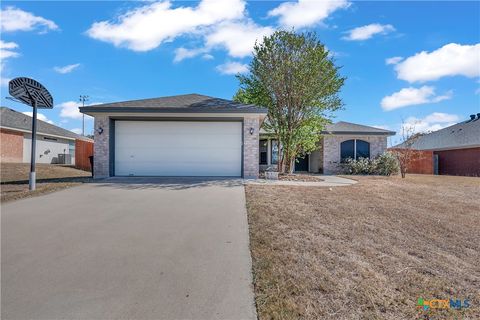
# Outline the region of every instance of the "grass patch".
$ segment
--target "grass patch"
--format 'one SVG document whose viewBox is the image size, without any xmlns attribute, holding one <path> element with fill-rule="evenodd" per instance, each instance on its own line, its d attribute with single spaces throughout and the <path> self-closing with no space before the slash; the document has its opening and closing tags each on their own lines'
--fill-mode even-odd
<svg viewBox="0 0 480 320">
<path fill-rule="evenodd" d="M 480 186 L 480 178 L 410 175 L 404 180 L 397 177 L 354 177 L 360 183 L 347 187 L 325 188 L 319 187 L 247 185 L 246 190 L 257 311 L 260 319 L 447 319 L 478 319 L 480 315 L 480 259 L 480 201 L 478 197 Z M 450 310 L 434 310 L 421 313 L 416 307 L 417 298 L 432 299 L 470 299 L 471 307 L 462 311 Z"/>
<path fill-rule="evenodd" d="M 42 164 L 37 164 L 36 169 L 37 181 L 36 190 L 32 192 L 28 190 L 29 176 L 30 165 L 25 163 L 2 163 L 0 168 L 1 186 L 0 184 L 1 198 L 1 202 L 13 201 L 27 197 L 45 194 L 81 184 L 87 182 L 91 182 L 91 173 L 86 171 L 76 169 L 70 166 Z"/>
</svg>

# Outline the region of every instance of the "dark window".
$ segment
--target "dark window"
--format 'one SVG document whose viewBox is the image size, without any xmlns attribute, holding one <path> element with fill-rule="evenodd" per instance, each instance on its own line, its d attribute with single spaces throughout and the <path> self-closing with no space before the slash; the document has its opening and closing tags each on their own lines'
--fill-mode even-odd
<svg viewBox="0 0 480 320">
<path fill-rule="evenodd" d="M 277 140 L 271 140 L 271 164 L 277 164 L 278 162 L 279 149 L 278 142 Z"/>
<path fill-rule="evenodd" d="M 370 143 L 362 140 L 357 140 L 351 139 L 353 140 L 348 140 L 341 143 L 341 161 L 344 161 L 349 158 L 353 159 L 366 158 L 370 158 Z"/>
<path fill-rule="evenodd" d="M 349 158 L 354 159 L 355 159 L 354 148 L 354 146 L 355 140 L 348 140 L 341 143 L 341 161 L 344 161 Z"/>
<path fill-rule="evenodd" d="M 266 140 L 260 140 L 259 148 L 260 158 L 260 162 L 258 162 L 262 165 L 266 165 L 267 163 L 268 144 L 268 141 Z"/>
<path fill-rule="evenodd" d="M 57 141 L 57 139 L 48 137 L 43 137 L 44 141 L 45 140 Z"/>
<path fill-rule="evenodd" d="M 362 158 L 370 158 L 370 145 L 368 142 L 361 140 L 355 140 L 356 142 L 356 157 L 357 159 Z"/>
</svg>

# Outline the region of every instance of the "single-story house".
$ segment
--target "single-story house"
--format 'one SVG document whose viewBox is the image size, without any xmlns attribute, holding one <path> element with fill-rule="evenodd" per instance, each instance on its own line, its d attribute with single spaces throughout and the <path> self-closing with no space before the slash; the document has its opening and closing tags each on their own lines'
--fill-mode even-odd
<svg viewBox="0 0 480 320">
<path fill-rule="evenodd" d="M 31 159 L 31 135 L 32 117 L 6 107 L 0 107 L 1 163 L 29 163 Z M 93 144 L 92 140 L 74 133 L 70 131 L 46 122 L 37 119 L 37 132 L 36 163 L 55 164 L 75 164 L 75 157 L 76 144 L 86 143 Z"/>
<path fill-rule="evenodd" d="M 94 174 L 96 178 L 115 176 L 227 176 L 251 178 L 258 177 L 260 170 L 275 164 L 278 153 L 278 144 L 274 138 L 259 129 L 267 114 L 267 110 L 253 105 L 243 104 L 223 99 L 196 94 L 182 95 L 121 102 L 82 107 L 79 111 L 94 117 Z M 345 158 L 374 157 L 384 152 L 387 146 L 387 137 L 396 134 L 391 131 L 344 122 L 341 122 L 328 126 L 322 135 L 318 150 L 298 161 L 296 170 L 327 174 L 339 172 L 338 164 Z"/>
<path fill-rule="evenodd" d="M 385 152 L 387 148 L 387 137 L 395 135 L 395 132 L 369 126 L 340 121 L 326 126 L 325 130 L 321 132 L 321 137 L 319 141 L 317 150 L 297 159 L 295 165 L 294 171 L 299 172 L 321 173 L 326 174 L 333 174 L 341 172 L 340 164 L 344 160 L 348 158 L 356 159 L 361 158 L 373 158 Z M 278 143 L 274 136 L 262 130 L 260 134 L 260 169 L 263 170 L 276 166 L 278 157 Z"/>
<path fill-rule="evenodd" d="M 253 105 L 242 104 L 227 100 L 196 94 L 181 95 L 80 107 L 80 111 L 94 117 L 94 178 L 114 176 L 218 176 L 256 178 L 259 172 L 258 151 L 259 128 L 267 114 L 266 110 Z"/>
<path fill-rule="evenodd" d="M 433 155 L 431 162 L 434 174 L 447 175 L 476 176 L 480 176 L 480 113 L 470 115 L 470 119 L 428 134 L 417 137 L 410 148 L 423 151 L 431 151 Z M 405 144 L 401 144 L 393 148 L 402 148 Z"/>
</svg>

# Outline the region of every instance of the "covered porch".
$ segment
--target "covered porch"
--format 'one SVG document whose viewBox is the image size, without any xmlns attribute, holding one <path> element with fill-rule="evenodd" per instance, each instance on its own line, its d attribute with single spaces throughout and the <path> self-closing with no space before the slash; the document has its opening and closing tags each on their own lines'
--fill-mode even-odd
<svg viewBox="0 0 480 320">
<path fill-rule="evenodd" d="M 271 169 L 276 169 L 278 162 L 279 147 L 277 139 L 267 134 L 263 135 L 261 133 L 259 141 L 259 168 L 261 172 Z M 321 139 L 318 144 L 318 148 L 313 152 L 302 157 L 298 157 L 295 163 L 294 173 L 295 172 L 323 173 L 323 139 Z"/>
</svg>

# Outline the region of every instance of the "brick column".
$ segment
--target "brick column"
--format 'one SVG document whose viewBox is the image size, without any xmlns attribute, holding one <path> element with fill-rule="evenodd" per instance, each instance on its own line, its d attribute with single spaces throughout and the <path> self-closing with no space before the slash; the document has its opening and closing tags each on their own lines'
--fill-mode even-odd
<svg viewBox="0 0 480 320">
<path fill-rule="evenodd" d="M 259 170 L 259 132 L 260 120 L 258 116 L 253 117 L 244 117 L 243 140 L 244 144 L 243 149 L 244 153 L 243 156 L 243 172 L 244 178 L 249 179 L 258 178 Z M 251 128 L 253 128 L 253 134 L 249 133 Z"/>
<path fill-rule="evenodd" d="M 95 116 L 94 123 L 94 179 L 109 177 L 109 159 L 110 155 L 109 144 L 109 118 L 106 116 Z M 103 130 L 102 134 L 99 134 L 98 129 L 100 126 Z"/>
</svg>

